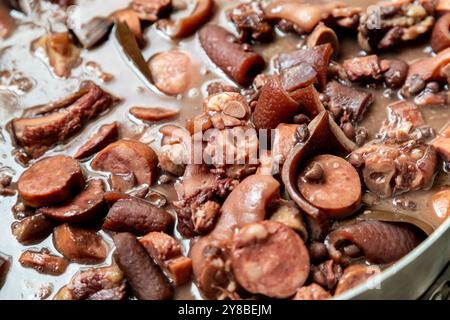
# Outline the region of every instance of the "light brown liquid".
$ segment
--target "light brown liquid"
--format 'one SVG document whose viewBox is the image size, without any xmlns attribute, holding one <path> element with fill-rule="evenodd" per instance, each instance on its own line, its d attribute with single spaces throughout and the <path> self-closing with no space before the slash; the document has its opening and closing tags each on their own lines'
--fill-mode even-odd
<svg viewBox="0 0 450 320">
<path fill-rule="evenodd" d="M 5 128 L 10 120 L 21 115 L 24 110 L 29 107 L 57 100 L 77 90 L 83 80 L 93 80 L 111 93 L 123 99 L 122 103 L 105 115 L 92 122 L 78 135 L 65 144 L 50 150 L 45 156 L 56 154 L 73 155 L 81 144 L 103 124 L 119 121 L 122 137 L 136 138 L 151 145 L 156 151 L 159 147 L 160 135 L 157 130 L 162 124 L 146 124 L 130 115 L 127 110 L 134 106 L 145 106 L 174 108 L 180 110 L 180 117 L 174 122 L 184 126 L 186 120 L 200 113 L 202 108 L 202 101 L 206 95 L 206 87 L 209 82 L 217 80 L 233 85 L 209 60 L 201 48 L 195 35 L 177 42 L 169 40 L 156 29 L 154 25 L 146 29 L 143 35 L 147 42 L 142 54 L 147 59 L 156 53 L 175 48 L 188 52 L 196 69 L 192 77 L 191 86 L 187 93 L 179 97 L 168 97 L 148 90 L 125 64 L 114 45 L 111 34 L 110 39 L 97 48 L 82 52 L 83 63 L 72 71 L 71 77 L 67 79 L 55 78 L 45 61 L 30 51 L 30 43 L 46 33 L 48 28 L 43 20 L 40 26 L 29 23 L 23 23 L 11 37 L 0 43 L 0 71 L 7 71 L 24 74 L 34 85 L 30 91 L 25 93 L 8 90 L 8 86 L 0 86 L 0 124 L 4 138 L 0 143 L 0 168 L 5 167 L 14 171 L 14 182 L 25 169 L 15 161 L 13 143 Z M 22 268 L 18 262 L 21 252 L 29 248 L 18 243 L 11 233 L 10 227 L 14 220 L 11 210 L 16 201 L 16 197 L 0 197 L 0 251 L 12 257 L 12 265 L 5 284 L 0 291 L 0 299 L 36 299 L 41 288 L 52 286 L 55 293 L 68 282 L 74 273 L 89 266 L 72 263 L 64 274 L 58 277 L 42 275 L 31 269 Z M 381 123 L 386 117 L 386 106 L 394 100 L 384 97 L 382 89 L 372 90 L 376 95 L 375 102 L 370 108 L 361 124 L 369 130 L 370 138 L 379 130 Z M 258 45 L 257 49 L 268 61 L 277 53 L 294 49 L 300 39 L 297 35 L 286 35 L 267 45 Z M 79 1 L 89 14 L 84 19 L 94 16 L 105 16 L 126 5 L 130 1 L 116 0 L 108 0 L 108 6 L 104 5 L 105 1 Z M 448 121 L 450 112 L 448 107 L 422 108 L 426 123 L 438 131 Z M 409 62 L 428 55 L 426 46 L 418 46 L 387 54 Z M 214 17 L 210 20 L 232 30 L 226 18 L 225 8 L 236 5 L 238 1 L 215 0 L 217 4 Z M 360 50 L 354 38 L 344 38 L 341 42 L 340 60 L 359 54 Z M 86 67 L 88 61 L 94 61 L 106 72 L 114 75 L 114 80 L 106 84 L 101 83 L 97 76 Z M 428 202 L 431 191 L 420 191 L 415 199 L 422 212 L 428 212 L 431 220 L 432 211 Z M 195 285 L 190 284 L 176 291 L 176 298 L 200 298 Z M 165 194 L 170 202 L 175 199 L 174 187 L 167 185 L 156 185 L 151 187 Z M 41 248 L 46 247 L 55 252 L 51 237 L 30 248 Z M 375 2 L 352 0 L 350 4 L 361 6 Z M 450 184 L 446 175 L 439 180 L 439 185 Z M 87 173 L 91 172 L 89 161 L 83 164 Z M 106 234 L 102 233 L 111 246 L 113 241 Z M 385 203 L 392 210 L 396 210 L 391 202 Z M 184 246 L 188 249 L 189 240 L 183 240 Z M 110 264 L 110 258 L 103 265 Z"/>
</svg>

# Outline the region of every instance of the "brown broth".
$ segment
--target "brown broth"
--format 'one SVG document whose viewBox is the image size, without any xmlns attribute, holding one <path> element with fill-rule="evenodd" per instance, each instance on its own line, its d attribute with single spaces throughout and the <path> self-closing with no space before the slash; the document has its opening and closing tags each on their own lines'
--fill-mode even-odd
<svg viewBox="0 0 450 320">
<path fill-rule="evenodd" d="M 148 90 L 125 64 L 114 45 L 111 34 L 110 39 L 97 48 L 82 51 L 82 64 L 73 70 L 70 78 L 64 79 L 54 77 L 45 60 L 30 51 L 30 43 L 47 32 L 46 20 L 43 16 L 38 25 L 23 22 L 11 37 L 0 43 L 0 71 L 8 71 L 22 74 L 32 81 L 34 87 L 28 92 L 21 92 L 0 83 L 0 125 L 4 139 L 0 144 L 0 167 L 7 167 L 14 171 L 14 181 L 16 181 L 25 168 L 15 161 L 13 143 L 6 129 L 8 122 L 15 117 L 19 117 L 26 108 L 60 99 L 77 90 L 83 80 L 93 80 L 111 93 L 123 99 L 123 102 L 105 115 L 92 122 L 66 144 L 58 146 L 47 152 L 45 156 L 62 153 L 73 155 L 79 146 L 84 141 L 103 124 L 119 121 L 121 128 L 121 136 L 139 139 L 158 150 L 160 137 L 158 130 L 162 123 L 150 125 L 136 119 L 128 113 L 129 108 L 136 106 L 168 107 L 180 110 L 180 116 L 173 122 L 184 125 L 185 121 L 195 115 L 201 113 L 202 101 L 206 94 L 206 86 L 210 81 L 220 80 L 233 85 L 207 58 L 194 36 L 174 42 L 168 39 L 152 25 L 146 29 L 143 35 L 147 42 L 142 55 L 147 59 L 156 53 L 175 48 L 188 52 L 196 68 L 191 87 L 186 94 L 176 97 L 169 97 Z M 37 299 L 40 288 L 53 287 L 53 294 L 70 280 L 74 273 L 89 266 L 72 263 L 64 274 L 58 277 L 41 275 L 30 269 L 22 268 L 17 260 L 21 252 L 31 248 L 49 248 L 51 252 L 56 252 L 50 237 L 41 243 L 29 247 L 19 244 L 11 233 L 10 226 L 15 221 L 11 209 L 16 201 L 16 197 L 0 197 L 0 232 L 2 236 L 0 243 L 0 251 L 10 256 L 12 260 L 12 265 L 5 284 L 0 291 L 0 299 Z M 376 95 L 375 102 L 371 107 L 361 125 L 368 129 L 371 139 L 379 129 L 381 123 L 386 117 L 386 106 L 394 100 L 383 96 L 383 89 L 371 89 Z M 118 9 L 127 5 L 128 0 L 109 0 L 107 9 L 101 0 L 85 0 L 79 2 L 88 14 L 82 17 L 87 20 L 95 15 L 105 16 Z M 267 45 L 258 45 L 256 49 L 269 59 L 279 52 L 291 50 L 295 48 L 300 38 L 294 35 L 286 35 Z M 449 119 L 449 106 L 436 108 L 422 108 L 426 123 L 438 131 Z M 418 58 L 428 55 L 428 48 L 420 45 L 398 51 L 394 55 L 409 62 Z M 217 6 L 212 20 L 226 27 L 230 27 L 225 14 L 225 8 L 235 5 L 237 1 L 216 0 Z M 340 60 L 359 54 L 360 50 L 354 39 L 343 38 L 341 44 Z M 113 75 L 115 80 L 104 84 L 85 66 L 88 61 L 93 61 L 100 65 L 102 70 Z M 176 299 L 200 298 L 195 285 L 190 284 L 176 291 Z M 430 191 L 414 192 L 420 205 L 420 212 L 432 213 L 428 200 Z M 172 185 L 156 185 L 151 187 L 165 194 L 170 202 L 176 198 Z M 449 184 L 448 177 L 444 173 L 432 189 L 438 190 L 440 186 Z M 374 1 L 351 0 L 346 2 L 358 5 L 374 3 Z M 388 201 L 383 204 L 392 210 L 396 210 L 392 203 Z M 90 170 L 90 161 L 82 163 L 88 173 Z M 104 237 L 112 248 L 112 242 L 109 236 L 102 232 Z M 190 240 L 183 240 L 186 251 Z M 107 265 L 112 261 L 110 256 L 103 265 Z"/>
</svg>

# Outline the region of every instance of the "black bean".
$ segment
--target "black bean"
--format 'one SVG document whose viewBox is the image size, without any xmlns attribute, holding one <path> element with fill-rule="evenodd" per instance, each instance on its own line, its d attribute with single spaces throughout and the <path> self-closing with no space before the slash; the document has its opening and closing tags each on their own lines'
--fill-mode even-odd
<svg viewBox="0 0 450 320">
<path fill-rule="evenodd" d="M 323 178 L 324 171 L 320 164 L 316 162 L 316 163 L 313 164 L 305 174 L 304 176 L 307 181 L 310 182 L 320 182 Z"/>
<path fill-rule="evenodd" d="M 298 142 L 302 143 L 306 141 L 309 137 L 309 130 L 306 124 L 301 124 L 297 129 L 296 134 L 296 138 Z"/>
<path fill-rule="evenodd" d="M 416 94 L 420 92 L 425 88 L 426 84 L 426 82 L 418 75 L 416 75 L 412 77 L 408 84 L 409 85 L 408 92 L 412 94 Z"/>
<path fill-rule="evenodd" d="M 361 167 L 364 163 L 365 162 L 363 157 L 361 154 L 357 153 L 351 153 L 348 159 L 349 163 L 353 165 L 356 169 L 357 168 Z"/>
<path fill-rule="evenodd" d="M 341 107 L 333 105 L 334 106 L 331 106 L 329 110 L 333 116 L 335 120 L 336 119 L 339 119 L 341 117 L 343 110 Z"/>
<path fill-rule="evenodd" d="M 321 262 L 327 259 L 328 255 L 328 251 L 324 243 L 320 242 L 313 242 L 309 245 L 308 250 L 309 248 L 310 257 L 313 262 Z"/>
<path fill-rule="evenodd" d="M 296 124 L 307 124 L 311 121 L 309 117 L 303 114 L 298 114 L 293 117 L 293 122 Z"/>
<path fill-rule="evenodd" d="M 361 251 L 356 245 L 352 244 L 348 245 L 343 248 L 343 252 L 348 256 L 352 258 L 356 258 L 362 255 Z"/>
<path fill-rule="evenodd" d="M 439 92 L 440 88 L 440 86 L 438 82 L 434 81 L 427 83 L 426 88 L 429 92 L 435 93 Z"/>
<path fill-rule="evenodd" d="M 342 129 L 345 135 L 350 139 L 354 139 L 355 137 L 355 131 L 353 125 L 349 122 L 347 122 L 342 125 Z"/>
<path fill-rule="evenodd" d="M 366 142 L 368 135 L 367 129 L 361 127 L 356 130 L 355 139 L 355 141 L 358 146 L 362 146 Z"/>
</svg>

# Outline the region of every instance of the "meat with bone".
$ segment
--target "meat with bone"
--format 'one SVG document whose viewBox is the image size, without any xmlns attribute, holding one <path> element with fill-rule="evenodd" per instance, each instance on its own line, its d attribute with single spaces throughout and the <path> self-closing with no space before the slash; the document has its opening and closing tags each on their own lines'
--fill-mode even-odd
<svg viewBox="0 0 450 320">
<path fill-rule="evenodd" d="M 54 298 L 56 300 L 123 300 L 127 294 L 127 290 L 126 281 L 123 273 L 117 265 L 97 268 L 92 268 L 78 272 L 72 278 L 69 283 L 58 291 Z"/>
<path fill-rule="evenodd" d="M 94 84 L 90 83 L 80 89 L 79 93 L 75 94 L 73 99 L 65 99 L 68 103 L 59 107 L 60 110 L 36 117 L 25 117 L 13 119 L 12 124 L 12 128 L 16 140 L 19 146 L 23 147 L 28 154 L 33 158 L 37 158 L 57 144 L 65 141 L 77 133 L 91 120 L 110 108 L 117 102 L 115 98 Z"/>
<path fill-rule="evenodd" d="M 435 5 L 433 1 L 407 0 L 403 1 L 396 1 L 392 2 L 386 1 L 380 2 L 370 8 L 364 13 L 361 16 L 358 28 L 358 42 L 362 49 L 368 52 L 380 50 L 385 50 L 390 49 L 400 44 L 414 40 L 431 31 L 435 21 L 434 14 Z"/>
</svg>

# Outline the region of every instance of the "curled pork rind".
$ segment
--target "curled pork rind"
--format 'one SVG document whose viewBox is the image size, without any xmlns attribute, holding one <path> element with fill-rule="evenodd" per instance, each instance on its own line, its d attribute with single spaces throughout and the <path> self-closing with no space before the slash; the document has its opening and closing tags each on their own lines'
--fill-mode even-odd
<svg viewBox="0 0 450 320">
<path fill-rule="evenodd" d="M 433 1 L 427 0 L 398 0 L 391 2 L 380 2 L 374 6 L 370 6 L 366 12 L 361 15 L 358 31 L 358 42 L 362 49 L 369 52 L 389 49 L 402 43 L 414 40 L 430 31 L 435 23 L 434 12 L 435 6 Z"/>
</svg>

